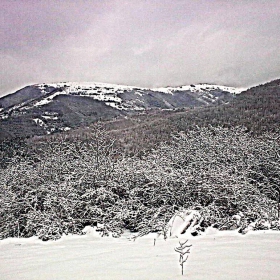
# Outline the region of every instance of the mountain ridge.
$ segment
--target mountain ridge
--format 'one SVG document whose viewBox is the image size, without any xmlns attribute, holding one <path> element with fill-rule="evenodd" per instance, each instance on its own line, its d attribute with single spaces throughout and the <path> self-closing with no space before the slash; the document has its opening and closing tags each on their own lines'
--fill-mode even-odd
<svg viewBox="0 0 280 280">
<path fill-rule="evenodd" d="M 0 124 L 2 132 L 0 138 L 27 137 L 35 135 L 42 135 L 67 130 L 81 126 L 86 126 L 99 120 L 106 120 L 122 116 L 127 116 L 135 114 L 144 113 L 148 110 L 174 110 L 187 107 L 201 107 L 229 102 L 233 99 L 235 95 L 240 93 L 244 89 L 208 84 L 189 85 L 177 87 L 155 88 L 147 88 L 101 83 L 90 83 L 60 82 L 62 83 L 37 84 L 31 85 L 6 96 L 0 98 Z"/>
</svg>

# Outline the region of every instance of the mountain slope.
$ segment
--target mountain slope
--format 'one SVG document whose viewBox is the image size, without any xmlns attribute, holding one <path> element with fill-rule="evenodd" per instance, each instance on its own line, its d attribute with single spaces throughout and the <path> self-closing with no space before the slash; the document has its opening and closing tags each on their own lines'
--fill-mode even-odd
<svg viewBox="0 0 280 280">
<path fill-rule="evenodd" d="M 240 93 L 243 89 L 236 89 L 231 87 L 203 84 L 177 87 L 157 88 L 149 89 L 118 85 L 95 83 L 57 83 L 55 84 L 39 84 L 26 87 L 14 93 L 0 99 L 0 124 L 1 132 L 0 139 L 18 137 L 26 137 L 34 135 L 42 135 L 60 131 L 64 131 L 81 126 L 86 126 L 101 119 L 104 120 L 112 119 L 116 117 L 137 114 L 153 109 L 169 110 L 187 107 L 198 107 L 230 102 L 236 94 Z"/>
<path fill-rule="evenodd" d="M 170 141 L 171 137 L 170 134 L 191 129 L 197 126 L 202 127 L 211 125 L 213 126 L 232 127 L 239 126 L 246 127 L 250 133 L 258 135 L 268 132 L 280 133 L 280 79 L 274 81 L 248 89 L 248 90 L 237 95 L 232 102 L 218 106 L 201 107 L 192 109 L 188 108 L 175 111 L 167 111 L 151 112 L 145 115 L 140 115 L 127 119 L 120 119 L 106 123 L 106 127 L 117 140 L 122 147 L 130 153 L 136 153 L 140 151 L 155 148 L 162 141 Z"/>
</svg>

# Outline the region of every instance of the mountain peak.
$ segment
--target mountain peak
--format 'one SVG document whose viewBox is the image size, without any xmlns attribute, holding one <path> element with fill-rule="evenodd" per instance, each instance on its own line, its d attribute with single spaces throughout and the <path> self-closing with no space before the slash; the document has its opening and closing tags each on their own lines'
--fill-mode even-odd
<svg viewBox="0 0 280 280">
<path fill-rule="evenodd" d="M 120 116 L 125 116 L 142 112 L 149 110 L 172 110 L 187 107 L 198 107 L 230 102 L 234 96 L 243 90 L 230 87 L 207 84 L 188 85 L 176 87 L 146 88 L 132 86 L 111 84 L 107 83 L 86 82 L 82 83 L 78 82 L 59 82 L 57 83 L 45 83 L 28 86 L 14 93 L 0 99 L 0 121 L 5 121 L 5 126 L 10 125 L 14 127 L 15 122 L 22 124 L 26 121 L 26 126 L 32 127 L 32 133 L 45 133 L 50 133 L 89 124 L 101 119 L 111 119 Z M 17 135 L 17 130 L 13 132 Z"/>
</svg>

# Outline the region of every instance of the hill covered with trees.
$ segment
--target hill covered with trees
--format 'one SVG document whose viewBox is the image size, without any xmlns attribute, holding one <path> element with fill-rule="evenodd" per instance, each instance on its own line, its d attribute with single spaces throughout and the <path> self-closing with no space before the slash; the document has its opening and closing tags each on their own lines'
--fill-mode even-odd
<svg viewBox="0 0 280 280">
<path fill-rule="evenodd" d="M 104 122 L 85 128 L 53 135 L 1 142 L 0 199 L 0 238 L 37 235 L 44 240 L 59 238 L 63 233 L 81 233 L 85 225 L 100 225 L 99 230 L 104 234 L 111 232 L 117 237 L 125 228 L 143 235 L 149 232 L 158 232 L 165 235 L 167 231 L 167 224 L 173 216 L 187 210 L 197 210 L 201 217 L 196 223 L 193 234 L 198 234 L 210 225 L 222 229 L 238 229 L 242 234 L 251 229 L 280 229 L 279 220 L 280 153 L 279 114 L 280 88 L 279 80 L 253 88 L 236 97 L 232 103 L 204 108 L 184 109 L 172 111 L 151 112 L 127 118 Z"/>
</svg>

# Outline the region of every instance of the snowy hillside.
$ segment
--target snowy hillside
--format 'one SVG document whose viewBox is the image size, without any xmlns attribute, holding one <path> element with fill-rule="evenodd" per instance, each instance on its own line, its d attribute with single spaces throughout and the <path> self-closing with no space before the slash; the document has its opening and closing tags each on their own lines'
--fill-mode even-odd
<svg viewBox="0 0 280 280">
<path fill-rule="evenodd" d="M 7 118 L 7 114 L 18 110 L 23 111 L 31 109 L 33 107 L 43 106 L 53 101 L 55 97 L 62 95 L 89 97 L 95 100 L 105 102 L 106 105 L 116 108 L 119 110 L 145 110 L 153 106 L 147 106 L 144 101 L 148 96 L 161 94 L 161 99 L 170 99 L 170 95 L 187 93 L 201 102 L 205 104 L 211 104 L 218 100 L 222 95 L 221 93 L 239 94 L 241 92 L 246 89 L 204 84 L 177 87 L 155 88 L 143 88 L 127 86 L 101 83 L 68 83 L 61 83 L 39 84 L 31 86 L 30 90 L 34 91 L 38 90 L 36 98 L 31 98 L 23 102 L 5 107 L 9 110 L 4 110 L 5 108 L 1 108 L 6 114 L 2 113 L 2 118 Z M 10 95 L 2 99 L 12 99 L 13 95 Z M 0 100 L 0 104 L 6 104 Z M 129 92 L 130 98 L 126 97 Z M 173 106 L 169 104 L 171 108 Z"/>
<path fill-rule="evenodd" d="M 63 82 L 61 83 L 37 84 L 26 87 L 12 94 L 6 96 L 0 99 L 0 125 L 3 126 L 2 130 L 8 134 L 21 137 L 23 136 L 49 134 L 55 132 L 62 131 L 81 126 L 86 126 L 98 120 L 109 120 L 120 116 L 124 116 L 146 112 L 148 110 L 175 110 L 181 108 L 192 108 L 227 103 L 231 101 L 235 95 L 240 93 L 244 89 L 206 84 L 191 85 L 178 87 L 154 88 L 144 88 L 121 85 L 98 83 L 85 83 Z"/>
<path fill-rule="evenodd" d="M 233 94 L 238 94 L 246 89 L 204 84 L 177 87 L 155 88 L 144 88 L 102 83 L 57 83 L 55 84 L 41 84 L 37 85 L 41 92 L 46 94 L 45 87 L 64 90 L 62 91 L 51 95 L 35 104 L 35 106 L 41 106 L 52 101 L 54 97 L 60 94 L 64 94 L 90 97 L 96 100 L 105 102 L 107 106 L 111 106 L 120 110 L 143 110 L 147 109 L 143 103 L 143 95 L 155 93 L 168 94 L 172 95 L 177 92 L 188 92 L 196 95 L 199 100 L 203 100 L 206 103 L 213 103 L 219 98 L 215 92 L 227 92 Z M 128 100 L 122 96 L 126 93 L 130 93 L 133 97 Z"/>
</svg>

